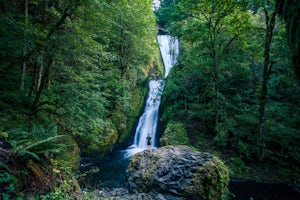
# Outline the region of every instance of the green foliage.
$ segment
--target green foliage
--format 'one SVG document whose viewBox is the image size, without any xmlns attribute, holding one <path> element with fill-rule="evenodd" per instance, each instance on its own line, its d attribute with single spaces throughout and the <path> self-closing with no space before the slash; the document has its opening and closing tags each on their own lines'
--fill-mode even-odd
<svg viewBox="0 0 300 200">
<path fill-rule="evenodd" d="M 14 149 L 2 152 L 7 154 L 4 160 L 0 159 L 5 163 L 1 162 L 0 169 L 1 175 L 7 177 L 4 181 L 9 187 L 5 186 L 6 190 L 3 194 L 11 195 L 15 197 L 20 194 L 21 190 L 25 190 L 29 187 L 37 189 L 39 192 L 44 194 L 50 191 L 55 191 L 51 196 L 55 199 L 62 199 L 72 193 L 77 195 L 80 190 L 77 182 L 74 178 L 74 174 L 78 172 L 79 156 L 79 150 L 76 144 L 72 138 L 65 135 L 58 135 L 57 131 L 57 127 L 55 124 L 51 124 L 45 129 L 41 126 L 33 125 L 31 132 L 24 131 L 20 129 L 16 129 L 10 130 L 8 139 Z M 49 194 L 39 196 L 43 198 Z M 29 194 L 25 194 L 26 197 Z M 6 175 L 11 174 L 11 176 Z"/>
<path fill-rule="evenodd" d="M 165 130 L 162 137 L 160 139 L 160 143 L 162 146 L 175 145 L 187 145 L 188 143 L 188 138 L 187 133 L 182 123 L 175 122 L 169 121 L 171 122 L 168 122 Z"/>
<path fill-rule="evenodd" d="M 62 135 L 57 135 L 57 126 L 54 124 L 48 126 L 46 130 L 44 128 L 33 125 L 32 131 L 28 132 L 17 129 L 11 130 L 9 134 L 9 139 L 15 151 L 17 156 L 24 160 L 29 160 L 31 159 L 40 160 L 40 156 L 46 156 L 50 158 L 55 154 L 61 153 L 67 145 L 65 145 L 56 141 L 66 136 Z"/>
<path fill-rule="evenodd" d="M 119 138 L 118 140 L 120 144 L 128 144 L 130 138 L 136 122 L 137 117 L 142 111 L 144 100 L 145 95 L 146 97 L 147 87 L 144 86 L 147 85 L 146 81 L 144 81 L 144 82 L 138 85 L 130 91 L 131 97 L 133 98 L 128 99 L 129 107 L 126 108 L 128 109 L 122 109 L 123 106 L 118 109 L 116 109 L 116 113 L 122 111 L 122 116 L 120 112 L 118 115 L 118 120 L 117 117 L 113 113 L 112 118 L 112 120 L 118 130 Z M 125 112 L 126 110 L 130 111 L 131 112 Z M 118 129 L 123 129 L 123 132 L 122 130 Z M 119 122 L 116 121 L 119 120 Z"/>
<path fill-rule="evenodd" d="M 4 140 L 4 139 L 8 138 L 8 133 L 6 132 L 0 132 L 0 140 Z"/>
<path fill-rule="evenodd" d="M 173 17 L 178 17 L 178 15 L 174 14 L 177 4 L 181 1 L 179 0 L 165 0 L 161 2 L 161 6 L 155 13 L 157 17 L 157 24 L 162 27 L 165 28 L 170 25 L 171 24 L 169 24 Z"/>
<path fill-rule="evenodd" d="M 286 0 L 277 0 L 276 2 L 276 6 L 278 9 L 279 15 L 285 20 L 286 24 L 287 34 L 290 52 L 291 56 L 290 57 L 294 68 L 299 79 L 300 75 L 299 58 L 300 57 L 299 52 L 300 41 L 299 38 L 299 29 L 297 28 L 299 25 L 299 21 L 295 19 L 299 19 L 299 13 L 297 10 L 299 9 L 300 5 L 299 1 L 295 0 L 288 1 Z"/>
<path fill-rule="evenodd" d="M 15 177 L 7 172 L 3 172 L 5 173 L 0 173 L 0 183 L 1 199 L 6 200 L 7 200 L 11 199 L 12 195 L 15 191 L 15 187 L 17 180 Z M 18 199 L 20 199 L 19 197 Z"/>
<path fill-rule="evenodd" d="M 233 157 L 225 164 L 229 167 L 230 171 L 230 175 L 231 177 L 247 179 L 248 178 L 250 179 L 251 177 L 250 172 L 250 168 L 246 166 L 246 165 L 240 157 Z"/>
<path fill-rule="evenodd" d="M 2 39 L 0 43 L 0 107 L 1 111 L 0 120 L 1 133 L 6 136 L 2 131 L 12 129 L 8 135 L 8 139 L 12 144 L 16 152 L 17 161 L 26 163 L 27 171 L 39 177 L 48 173 L 47 178 L 53 168 L 53 178 L 58 181 L 53 184 L 54 192 L 42 198 L 67 199 L 69 192 L 74 186 L 73 181 L 69 182 L 74 173 L 78 171 L 79 154 L 97 159 L 102 158 L 111 150 L 117 142 L 125 143 L 129 140 L 136 118 L 141 110 L 146 90 L 145 84 L 150 71 L 161 71 L 162 66 L 158 58 L 158 50 L 155 38 L 156 34 L 155 17 L 151 9 L 151 0 L 124 0 L 120 1 L 90 0 L 86 1 L 80 0 L 63 0 L 47 2 L 37 0 L 28 2 L 28 17 L 25 13 L 25 2 L 14 1 L 0 2 L 0 34 Z M 42 127 L 54 122 L 59 127 L 58 134 L 56 126 L 52 125 L 46 130 Z M 33 127 L 32 131 L 26 132 L 32 124 L 42 124 Z M 20 68 L 26 64 L 26 69 L 23 73 Z M 20 80 L 22 75 L 26 76 L 24 82 Z M 21 82 L 24 83 L 24 89 L 20 90 Z"/>
<path fill-rule="evenodd" d="M 54 3 L 45 4 L 41 1 L 29 1 L 29 7 L 27 25 L 25 20 L 23 3 L 6 3 L 1 6 L 0 34 L 6 39 L 0 42 L 1 55 L 0 64 L 0 91 L 0 106 L 5 112 L 1 113 L 1 121 L 6 129 L 17 127 L 29 127 L 31 123 L 47 124 L 54 121 L 61 127 L 63 132 L 75 138 L 83 154 L 95 153 L 103 150 L 102 156 L 111 149 L 120 136 L 120 142 L 126 142 L 130 138 L 131 128 L 142 106 L 145 90 L 139 92 L 144 84 L 149 71 L 159 65 L 156 57 L 157 47 L 155 40 L 156 33 L 155 26 L 155 20 L 151 7 L 151 0 L 140 0 L 136 1 L 128 0 L 111 2 L 104 0 L 82 1 L 68 1 L 62 0 Z M 25 90 L 19 91 L 20 67 L 25 62 L 27 67 L 25 73 Z M 36 155 L 23 151 L 22 155 L 34 157 Z M 111 113 L 118 113 L 123 119 L 118 119 Z M 106 136 L 106 130 L 108 130 L 110 137 Z M 119 122 L 125 126 L 121 129 Z"/>
<path fill-rule="evenodd" d="M 226 1 L 166 1 L 165 5 L 156 12 L 159 23 L 165 27 L 171 34 L 179 37 L 181 52 L 178 63 L 168 77 L 163 95 L 161 108 L 161 118 L 164 130 L 167 130 L 169 121 L 175 121 L 183 124 L 188 134 L 189 144 L 194 146 L 204 151 L 217 151 L 226 159 L 233 156 L 232 165 L 238 170 L 232 170 L 232 177 L 251 177 L 247 164 L 250 162 L 255 164 L 258 150 L 259 94 L 261 87 L 265 30 L 264 14 L 261 9 L 262 2 L 255 1 L 250 7 L 254 12 L 250 13 L 243 1 L 238 2 Z M 276 20 L 270 54 L 270 60 L 274 62 L 268 85 L 268 91 L 265 118 L 265 163 L 276 168 L 276 173 L 284 179 L 297 184 L 294 178 L 292 178 L 291 171 L 299 172 L 299 149 L 295 142 L 299 142 L 298 134 L 299 120 L 299 86 L 287 59 L 289 55 L 287 48 L 287 39 L 283 23 Z M 260 173 L 261 178 L 267 178 Z M 271 6 L 262 8 L 271 9 Z M 292 165 L 293 170 L 289 170 Z"/>
</svg>

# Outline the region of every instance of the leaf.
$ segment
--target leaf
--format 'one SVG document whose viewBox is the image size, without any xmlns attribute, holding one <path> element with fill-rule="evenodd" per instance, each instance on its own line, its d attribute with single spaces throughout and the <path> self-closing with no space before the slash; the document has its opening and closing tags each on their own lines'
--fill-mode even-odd
<svg viewBox="0 0 300 200">
<path fill-rule="evenodd" d="M 23 150 L 25 149 L 21 150 L 18 152 L 17 151 L 17 156 L 24 158 L 28 157 L 27 158 L 27 160 L 29 155 L 29 158 L 32 158 L 39 161 L 40 159 L 38 155 L 34 153 L 27 150 Z"/>
<path fill-rule="evenodd" d="M 24 148 L 25 150 L 29 150 L 44 144 L 48 143 L 53 142 L 60 138 L 66 137 L 66 135 L 59 135 L 51 137 L 50 137 L 46 139 L 40 141 L 32 144 Z"/>
</svg>

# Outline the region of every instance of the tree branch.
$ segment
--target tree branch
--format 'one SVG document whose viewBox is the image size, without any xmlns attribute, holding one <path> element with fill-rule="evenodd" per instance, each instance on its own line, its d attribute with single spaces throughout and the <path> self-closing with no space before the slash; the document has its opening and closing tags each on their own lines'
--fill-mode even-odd
<svg viewBox="0 0 300 200">
<path fill-rule="evenodd" d="M 235 39 L 237 39 L 240 34 L 235 34 L 228 42 L 225 46 L 223 50 L 223 52 L 224 54 L 226 50 Z"/>
</svg>

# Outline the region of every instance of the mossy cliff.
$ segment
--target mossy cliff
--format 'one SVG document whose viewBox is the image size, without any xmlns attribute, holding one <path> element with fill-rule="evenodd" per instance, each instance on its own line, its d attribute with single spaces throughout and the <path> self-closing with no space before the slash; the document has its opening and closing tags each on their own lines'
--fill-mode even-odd
<svg viewBox="0 0 300 200">
<path fill-rule="evenodd" d="M 217 158 L 209 154 L 195 151 L 186 146 L 168 146 L 157 149 L 150 149 L 137 154 L 133 156 L 130 163 L 127 171 L 128 175 L 127 177 L 129 189 L 134 192 L 154 193 L 163 195 L 165 199 L 225 199 L 228 193 L 229 173 L 225 165 Z"/>
</svg>

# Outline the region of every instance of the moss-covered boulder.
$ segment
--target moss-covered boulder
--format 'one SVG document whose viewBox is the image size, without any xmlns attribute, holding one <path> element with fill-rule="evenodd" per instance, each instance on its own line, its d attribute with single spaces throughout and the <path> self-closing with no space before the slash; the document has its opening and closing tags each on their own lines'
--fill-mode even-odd
<svg viewBox="0 0 300 200">
<path fill-rule="evenodd" d="M 155 193 L 156 194 L 163 195 L 165 199 L 224 199 L 228 191 L 229 174 L 227 169 L 223 163 L 217 158 L 207 153 L 203 153 L 191 150 L 188 146 L 168 146 L 157 149 L 152 149 L 146 150 L 137 154 L 132 157 L 127 172 L 127 180 L 129 189 L 133 192 Z"/>
</svg>

